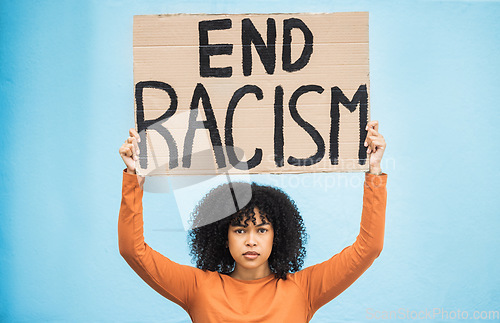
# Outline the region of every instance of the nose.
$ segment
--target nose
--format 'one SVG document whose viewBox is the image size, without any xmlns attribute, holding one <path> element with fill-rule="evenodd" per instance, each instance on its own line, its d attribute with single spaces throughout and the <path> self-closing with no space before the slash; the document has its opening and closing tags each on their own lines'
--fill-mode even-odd
<svg viewBox="0 0 500 323">
<path fill-rule="evenodd" d="M 254 234 L 252 232 L 247 235 L 246 246 L 252 247 L 257 245 L 257 242 L 256 242 Z"/>
</svg>

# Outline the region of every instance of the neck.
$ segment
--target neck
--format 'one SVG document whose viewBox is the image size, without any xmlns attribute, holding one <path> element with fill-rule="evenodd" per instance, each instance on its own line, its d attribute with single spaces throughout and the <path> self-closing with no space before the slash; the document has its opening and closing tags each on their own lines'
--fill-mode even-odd
<svg viewBox="0 0 500 323">
<path fill-rule="evenodd" d="M 229 275 L 230 277 L 241 280 L 255 280 L 269 276 L 272 272 L 267 264 L 262 266 L 258 268 L 254 268 L 250 269 L 242 268 L 236 264 L 235 270 Z"/>
</svg>

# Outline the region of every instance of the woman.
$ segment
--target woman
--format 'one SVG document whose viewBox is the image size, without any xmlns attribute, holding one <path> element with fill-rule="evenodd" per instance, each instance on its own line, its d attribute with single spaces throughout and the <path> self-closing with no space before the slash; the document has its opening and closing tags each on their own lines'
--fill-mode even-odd
<svg viewBox="0 0 500 323">
<path fill-rule="evenodd" d="M 363 207 L 360 232 L 355 242 L 325 262 L 300 270 L 303 263 L 305 232 L 302 220 L 294 204 L 287 195 L 278 189 L 252 184 L 252 199 L 245 207 L 231 216 L 207 225 L 197 227 L 189 233 L 191 252 L 199 268 L 177 264 L 150 248 L 143 239 L 142 196 L 143 192 L 135 174 L 136 149 L 139 138 L 134 129 L 119 151 L 127 167 L 123 175 L 123 189 L 118 228 L 120 253 L 141 278 L 163 296 L 181 306 L 190 316 L 193 322 L 308 322 L 316 311 L 350 286 L 374 261 L 382 251 L 385 219 L 386 191 L 385 186 L 387 175 L 382 173 L 380 164 L 386 145 L 384 138 L 378 131 L 378 121 L 370 121 L 367 127 L 368 132 L 365 145 L 370 156 L 370 169 L 365 176 Z M 201 201 L 194 213 L 195 222 L 221 206 L 217 205 L 217 187 Z"/>
</svg>

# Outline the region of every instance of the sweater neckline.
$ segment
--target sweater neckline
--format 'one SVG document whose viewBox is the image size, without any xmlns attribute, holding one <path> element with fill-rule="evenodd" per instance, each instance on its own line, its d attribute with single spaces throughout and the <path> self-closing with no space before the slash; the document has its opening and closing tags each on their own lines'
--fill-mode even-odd
<svg viewBox="0 0 500 323">
<path fill-rule="evenodd" d="M 252 280 L 243 280 L 235 278 L 232 277 L 226 274 L 222 274 L 225 276 L 229 279 L 239 283 L 250 284 L 256 284 L 272 280 L 276 274 L 272 273 L 269 275 L 258 279 Z"/>
</svg>

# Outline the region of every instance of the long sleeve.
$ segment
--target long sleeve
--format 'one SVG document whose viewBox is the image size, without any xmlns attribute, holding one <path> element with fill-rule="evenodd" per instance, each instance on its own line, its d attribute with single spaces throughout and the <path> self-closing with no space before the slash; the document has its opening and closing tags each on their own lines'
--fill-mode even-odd
<svg viewBox="0 0 500 323">
<path fill-rule="evenodd" d="M 134 271 L 149 285 L 159 293 L 168 299 L 176 303 L 188 311 L 188 307 L 189 299 L 192 295 L 196 287 L 197 281 L 204 272 L 196 268 L 189 266 L 181 265 L 174 262 L 152 249 L 148 244 L 144 242 L 143 229 L 142 199 L 143 191 L 139 185 L 136 176 L 123 172 L 122 198 L 119 216 L 118 227 L 119 248 L 120 253 Z"/>
<path fill-rule="evenodd" d="M 310 267 L 291 275 L 291 279 L 295 280 L 298 285 L 302 287 L 310 304 L 309 318 L 322 306 L 340 294 L 365 272 L 382 251 L 384 235 L 386 200 L 387 193 L 386 188 L 387 175 L 383 174 L 378 176 L 367 173 L 365 177 L 362 215 L 359 234 L 354 243 L 324 262 Z"/>
</svg>

